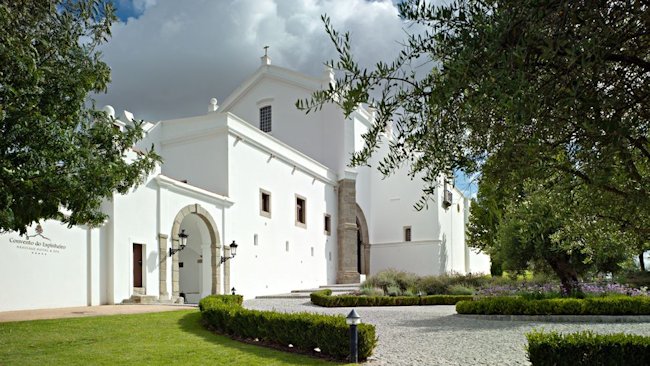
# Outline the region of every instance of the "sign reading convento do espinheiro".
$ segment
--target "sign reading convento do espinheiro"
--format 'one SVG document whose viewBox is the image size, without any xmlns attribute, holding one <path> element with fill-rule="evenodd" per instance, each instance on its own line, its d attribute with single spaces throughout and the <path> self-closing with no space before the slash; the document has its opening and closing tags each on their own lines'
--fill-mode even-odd
<svg viewBox="0 0 650 366">
<path fill-rule="evenodd" d="M 31 235 L 27 234 L 23 237 L 13 238 L 9 238 L 9 243 L 14 244 L 17 249 L 25 250 L 35 255 L 41 255 L 56 254 L 66 249 L 66 245 L 51 242 L 50 239 L 43 235 L 44 229 L 39 223 L 35 229 L 35 233 Z"/>
<path fill-rule="evenodd" d="M 11 238 L 10 237 L 9 242 L 14 244 L 17 249 L 27 250 L 28 251 L 35 255 L 41 255 L 56 254 L 66 249 L 65 245 L 43 241 L 37 241 L 18 238 L 19 239 Z"/>
<path fill-rule="evenodd" d="M 0 233 L 0 245 L 4 254 L 0 258 L 0 311 L 78 306 L 88 305 L 89 284 L 94 283 L 94 277 L 99 278 L 99 265 L 95 265 L 92 272 L 88 237 L 89 233 L 87 229 L 79 227 L 68 228 L 65 224 L 52 220 L 47 220 L 30 226 L 25 234 L 21 235 L 17 232 Z M 98 253 L 101 248 L 99 243 L 94 243 Z"/>
</svg>

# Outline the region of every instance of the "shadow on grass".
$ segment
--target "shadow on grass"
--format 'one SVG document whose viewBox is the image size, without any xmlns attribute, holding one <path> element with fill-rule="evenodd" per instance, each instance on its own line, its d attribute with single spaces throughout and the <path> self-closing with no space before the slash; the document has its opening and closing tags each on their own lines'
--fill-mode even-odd
<svg viewBox="0 0 650 366">
<path fill-rule="evenodd" d="M 234 340 L 226 336 L 215 333 L 207 329 L 203 324 L 200 312 L 196 311 L 185 315 L 178 321 L 181 330 L 193 334 L 202 338 L 206 341 L 222 347 L 248 354 L 282 363 L 288 365 L 340 365 L 341 363 L 319 359 L 296 353 L 290 353 L 262 346 L 254 345 Z"/>
</svg>

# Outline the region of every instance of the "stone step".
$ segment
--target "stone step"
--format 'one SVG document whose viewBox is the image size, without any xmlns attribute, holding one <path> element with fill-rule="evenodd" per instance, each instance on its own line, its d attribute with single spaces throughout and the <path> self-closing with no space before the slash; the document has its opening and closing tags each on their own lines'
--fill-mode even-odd
<svg viewBox="0 0 650 366">
<path fill-rule="evenodd" d="M 264 295 L 258 296 L 257 295 L 256 299 L 309 299 L 310 297 L 310 293 L 287 293 L 285 294 Z"/>
<path fill-rule="evenodd" d="M 354 291 L 356 291 L 360 288 L 351 287 L 329 288 L 324 288 L 320 287 L 322 288 L 308 289 L 296 290 L 292 290 L 291 293 L 312 293 L 317 291 L 321 291 L 326 289 L 330 289 L 331 290 L 333 294 L 339 294 L 346 293 Z"/>
<path fill-rule="evenodd" d="M 324 285 L 318 286 L 322 289 L 327 288 L 331 289 L 345 287 L 353 287 L 357 289 L 360 288 L 361 283 L 356 283 L 358 284 L 336 284 Z"/>
<path fill-rule="evenodd" d="M 319 286 L 319 288 L 293 290 L 289 293 L 257 296 L 256 299 L 306 299 L 310 298 L 310 294 L 317 291 L 321 291 L 325 289 L 331 289 L 333 295 L 340 295 L 360 290 L 359 289 L 360 284 L 336 284 L 332 285 L 327 285 Z"/>
<path fill-rule="evenodd" d="M 128 299 L 123 301 L 122 303 L 127 304 L 154 304 L 159 303 L 158 298 L 157 296 L 151 295 L 146 295 L 134 294 Z"/>
</svg>

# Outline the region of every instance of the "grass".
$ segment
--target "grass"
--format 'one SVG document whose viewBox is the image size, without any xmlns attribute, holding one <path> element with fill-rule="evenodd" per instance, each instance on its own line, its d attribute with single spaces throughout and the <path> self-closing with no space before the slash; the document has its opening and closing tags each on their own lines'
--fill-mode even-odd
<svg viewBox="0 0 650 366">
<path fill-rule="evenodd" d="M 327 361 L 238 342 L 206 330 L 200 323 L 200 313 L 194 310 L 142 314 L 4 323 L 0 323 L 0 365 L 48 365 L 52 364 L 79 365 L 159 365 L 194 365 L 207 364 L 230 365 L 333 365 Z"/>
</svg>

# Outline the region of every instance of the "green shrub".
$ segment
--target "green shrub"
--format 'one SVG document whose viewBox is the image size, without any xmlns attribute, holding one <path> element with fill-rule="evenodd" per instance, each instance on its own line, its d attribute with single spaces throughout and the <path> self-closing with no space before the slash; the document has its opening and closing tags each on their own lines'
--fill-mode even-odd
<svg viewBox="0 0 650 366">
<path fill-rule="evenodd" d="M 402 296 L 417 296 L 418 294 L 416 290 L 412 288 L 408 288 L 410 289 L 407 289 L 402 292 Z"/>
<path fill-rule="evenodd" d="M 617 282 L 623 283 L 636 288 L 647 287 L 645 288 L 650 288 L 650 271 L 629 271 L 617 277 Z"/>
<path fill-rule="evenodd" d="M 384 291 L 380 288 L 366 287 L 361 287 L 360 290 L 360 294 L 363 296 L 382 296 L 384 295 Z"/>
<path fill-rule="evenodd" d="M 235 299 L 224 300 L 218 296 L 210 296 L 201 300 L 200 305 L 202 317 L 204 321 L 219 332 L 244 338 L 252 339 L 257 338 L 264 341 L 285 346 L 291 344 L 295 348 L 304 352 L 310 353 L 316 348 L 320 349 L 322 354 L 344 361 L 349 354 L 349 327 L 346 323 L 344 316 L 337 316 L 306 313 L 280 313 L 272 311 L 265 311 L 251 310 L 241 307 L 241 302 Z M 370 324 L 359 324 L 358 329 L 359 358 L 363 360 L 370 356 L 376 345 L 377 340 L 374 326 Z"/>
<path fill-rule="evenodd" d="M 417 288 L 428 295 L 446 294 L 449 286 L 447 276 L 426 276 L 420 278 L 417 283 Z"/>
<path fill-rule="evenodd" d="M 628 366 L 643 365 L 650 365 L 650 337 L 644 336 L 619 333 L 602 335 L 587 331 L 563 335 L 556 332 L 546 333 L 536 331 L 526 334 L 528 341 L 527 351 L 529 359 L 533 366 L 568 365 L 572 366 L 593 365 L 624 365 Z"/>
<path fill-rule="evenodd" d="M 199 308 L 202 312 L 205 307 L 213 306 L 218 304 L 231 305 L 236 305 L 241 306 L 243 302 L 243 296 L 239 295 L 210 295 L 200 300 L 199 304 Z"/>
<path fill-rule="evenodd" d="M 448 292 L 449 294 L 454 295 L 474 295 L 475 291 L 475 289 L 461 285 L 453 285 L 449 287 Z"/>
<path fill-rule="evenodd" d="M 399 286 L 395 285 L 390 285 L 386 290 L 386 294 L 389 296 L 399 296 L 401 295 L 401 291 Z"/>
<path fill-rule="evenodd" d="M 392 269 L 382 271 L 372 276 L 368 277 L 366 281 L 361 285 L 364 286 L 380 288 L 386 291 L 389 286 L 397 286 L 397 274 L 399 271 Z"/>
<path fill-rule="evenodd" d="M 487 297 L 472 301 L 462 301 L 456 304 L 456 311 L 460 314 L 483 314 L 488 315 L 492 314 L 513 315 L 650 315 L 650 298 L 642 296 L 634 297 L 619 296 L 615 297 L 603 297 L 579 299 L 573 298 L 560 298 L 532 300 L 516 296 L 506 296 L 504 297 Z"/>
<path fill-rule="evenodd" d="M 452 305 L 462 300 L 468 301 L 472 301 L 472 296 L 460 295 L 456 296 L 450 295 L 412 296 L 365 296 L 343 295 L 331 296 L 331 290 L 328 289 L 315 292 L 310 295 L 312 303 L 319 306 L 328 307 L 350 307 L 373 306 L 402 306 L 425 305 Z"/>
</svg>

